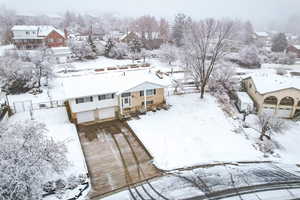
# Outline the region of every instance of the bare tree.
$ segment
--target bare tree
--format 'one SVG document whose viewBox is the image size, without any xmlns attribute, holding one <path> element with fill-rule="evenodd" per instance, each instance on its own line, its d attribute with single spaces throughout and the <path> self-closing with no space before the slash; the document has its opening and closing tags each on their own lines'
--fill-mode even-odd
<svg viewBox="0 0 300 200">
<path fill-rule="evenodd" d="M 164 18 L 161 18 L 159 22 L 159 33 L 160 39 L 162 39 L 164 41 L 168 41 L 169 39 L 170 34 L 170 30 L 168 29 L 170 29 L 168 21 Z"/>
<path fill-rule="evenodd" d="M 159 57 L 161 61 L 166 62 L 170 65 L 177 60 L 178 50 L 176 46 L 168 44 L 165 44 L 161 45 L 160 49 L 160 53 Z"/>
<path fill-rule="evenodd" d="M 48 84 L 48 79 L 52 78 L 54 75 L 53 67 L 54 67 L 54 59 L 52 55 L 47 48 L 43 48 L 30 55 L 30 60 L 34 65 L 34 73 L 36 78 L 37 86 L 39 89 L 41 86 L 41 81 L 43 77 L 45 77 Z"/>
<path fill-rule="evenodd" d="M 198 22 L 194 22 L 190 25 L 188 30 L 185 34 L 185 41 L 186 51 L 185 52 L 189 58 L 187 66 L 194 79 L 196 84 L 200 85 L 201 98 L 204 98 L 205 88 L 209 80 L 212 72 L 217 61 L 221 59 L 225 54 L 228 49 L 230 42 L 232 36 L 234 31 L 234 22 L 225 20 L 205 19 Z"/>
<path fill-rule="evenodd" d="M 256 124 L 258 127 L 259 128 L 255 130 L 259 132 L 261 134 L 259 138 L 262 142 L 264 138 L 271 139 L 271 135 L 273 132 L 277 132 L 277 133 L 281 132 L 287 127 L 285 122 L 282 120 L 272 115 L 266 113 L 262 113 L 260 114 L 259 114 L 257 119 L 256 120 Z"/>
</svg>

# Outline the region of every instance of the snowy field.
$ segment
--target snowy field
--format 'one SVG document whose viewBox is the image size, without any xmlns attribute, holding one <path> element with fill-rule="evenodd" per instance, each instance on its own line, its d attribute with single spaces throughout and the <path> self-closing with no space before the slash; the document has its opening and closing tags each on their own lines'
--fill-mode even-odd
<svg viewBox="0 0 300 200">
<path fill-rule="evenodd" d="M 192 94 L 181 96 L 170 96 L 166 101 L 173 106 L 167 111 L 148 112 L 147 115 L 141 116 L 141 119 L 129 121 L 130 125 L 144 144 L 154 157 L 154 162 L 156 166 L 162 169 L 171 169 L 208 163 L 227 161 L 241 161 L 258 160 L 262 158 L 262 154 L 254 149 L 249 140 L 246 140 L 244 136 L 233 132 L 234 128 L 230 119 L 226 117 L 222 110 L 218 106 L 215 99 L 207 94 L 204 100 L 199 99 L 199 94 Z"/>
<path fill-rule="evenodd" d="M 68 152 L 67 156 L 70 162 L 70 165 L 66 172 L 65 176 L 73 175 L 86 174 L 87 170 L 82 150 L 80 144 L 77 132 L 74 124 L 69 122 L 66 110 L 64 107 L 48 109 L 37 110 L 33 112 L 33 119 L 39 122 L 45 123 L 48 130 L 48 136 L 52 138 L 57 141 L 63 141 L 67 146 Z M 30 120 L 31 118 L 29 112 L 20 112 L 22 113 L 17 113 L 10 118 L 9 120 L 14 122 L 19 121 Z M 52 179 L 56 177 L 50 177 Z"/>
</svg>

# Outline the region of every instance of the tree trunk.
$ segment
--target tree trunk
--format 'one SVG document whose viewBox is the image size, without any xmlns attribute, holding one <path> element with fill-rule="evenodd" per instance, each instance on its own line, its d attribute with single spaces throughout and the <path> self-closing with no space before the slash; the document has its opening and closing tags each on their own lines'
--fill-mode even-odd
<svg viewBox="0 0 300 200">
<path fill-rule="evenodd" d="M 201 92 L 200 98 L 203 99 L 204 98 L 205 88 L 204 90 L 205 86 L 203 85 L 201 85 L 200 90 L 200 94 Z"/>
</svg>

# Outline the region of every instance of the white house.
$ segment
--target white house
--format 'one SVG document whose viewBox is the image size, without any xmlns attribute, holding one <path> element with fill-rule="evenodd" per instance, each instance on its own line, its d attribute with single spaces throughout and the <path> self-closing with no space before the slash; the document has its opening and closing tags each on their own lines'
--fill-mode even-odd
<svg viewBox="0 0 300 200">
<path fill-rule="evenodd" d="M 71 59 L 72 53 L 69 47 L 53 47 L 49 49 L 51 53 L 54 57 L 57 63 L 65 63 L 69 61 Z"/>
<path fill-rule="evenodd" d="M 69 105 L 72 119 L 75 123 L 79 124 L 88 122 L 112 120 L 117 118 L 126 116 L 133 113 L 143 112 L 149 109 L 154 109 L 165 104 L 164 90 L 165 85 L 169 83 L 167 80 L 162 80 L 155 75 L 154 73 L 143 70 L 144 71 L 124 72 L 117 72 L 105 74 L 68 78 L 63 84 L 65 92 L 65 95 Z"/>
</svg>

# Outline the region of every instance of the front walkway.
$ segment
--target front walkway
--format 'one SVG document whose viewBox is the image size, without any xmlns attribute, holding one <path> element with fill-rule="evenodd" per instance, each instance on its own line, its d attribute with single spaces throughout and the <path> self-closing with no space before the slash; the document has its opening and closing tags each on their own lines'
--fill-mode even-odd
<svg viewBox="0 0 300 200">
<path fill-rule="evenodd" d="M 91 198 L 100 196 L 109 193 L 133 183 L 137 183 L 147 179 L 155 177 L 160 175 L 159 171 L 151 164 L 152 157 L 138 140 L 138 139 L 127 125 L 119 121 L 114 121 L 105 123 L 82 126 L 79 126 L 79 134 L 86 161 L 88 166 L 89 174 L 91 178 L 92 187 L 92 191 L 90 195 Z"/>
</svg>

